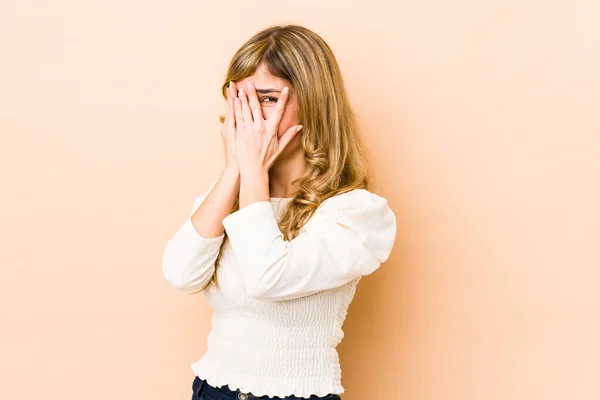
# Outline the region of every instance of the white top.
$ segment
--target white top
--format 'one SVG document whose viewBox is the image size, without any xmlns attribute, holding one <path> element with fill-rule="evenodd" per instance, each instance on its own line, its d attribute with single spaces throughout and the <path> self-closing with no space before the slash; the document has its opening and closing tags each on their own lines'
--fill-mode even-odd
<svg viewBox="0 0 600 400">
<path fill-rule="evenodd" d="M 220 292 L 211 285 L 203 293 L 213 308 L 212 328 L 208 336 L 206 353 L 190 366 L 196 375 L 216 387 L 227 385 L 232 389 L 256 395 L 309 397 L 343 393 L 340 364 L 336 347 L 344 336 L 342 326 L 359 280 L 377 269 L 389 256 L 396 236 L 396 218 L 386 199 L 363 189 L 356 189 L 324 200 L 297 237 L 290 241 L 285 241 L 277 223 L 284 205 L 290 198 L 273 198 L 253 203 L 227 216 L 222 222 L 229 239 L 224 246 L 221 262 L 217 270 Z M 196 198 L 191 214 L 166 245 L 162 262 L 163 275 L 172 286 L 183 291 L 197 290 L 207 283 L 215 270 L 214 264 L 225 235 L 215 238 L 204 238 L 195 229 L 191 221 L 191 216 L 215 184 L 214 180 L 206 193 Z"/>
</svg>

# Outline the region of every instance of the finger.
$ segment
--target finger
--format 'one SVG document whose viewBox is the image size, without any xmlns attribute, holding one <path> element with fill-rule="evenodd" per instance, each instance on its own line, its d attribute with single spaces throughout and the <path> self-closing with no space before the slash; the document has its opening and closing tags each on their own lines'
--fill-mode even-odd
<svg viewBox="0 0 600 400">
<path fill-rule="evenodd" d="M 252 114 L 253 120 L 256 122 L 260 122 L 262 119 L 262 113 L 260 104 L 255 87 L 249 80 L 247 83 L 247 92 L 249 100 L 249 103 Z"/>
<path fill-rule="evenodd" d="M 237 86 L 235 82 L 234 81 L 230 81 L 230 87 L 229 87 L 232 99 L 237 97 Z"/>
<path fill-rule="evenodd" d="M 238 95 L 241 101 L 242 114 L 244 119 L 245 126 L 250 126 L 253 122 L 252 112 L 251 111 L 249 107 L 248 100 L 247 96 L 245 92 L 241 87 L 238 92 Z"/>
<path fill-rule="evenodd" d="M 239 98 L 235 98 L 234 100 L 233 98 L 234 104 L 234 115 L 236 126 L 236 132 L 238 132 L 245 129 L 244 119 L 242 115 L 242 110 L 241 101 Z"/>
<path fill-rule="evenodd" d="M 278 143 L 278 153 L 282 152 L 285 148 L 303 127 L 302 125 L 296 125 L 291 127 L 279 138 Z"/>
<path fill-rule="evenodd" d="M 227 102 L 226 125 L 229 132 L 233 132 L 235 128 L 234 107 L 234 99 L 235 95 L 232 92 L 232 88 L 233 82 L 231 82 L 227 90 Z"/>
<path fill-rule="evenodd" d="M 288 98 L 289 93 L 289 89 L 286 85 L 286 87 L 284 87 L 278 100 L 275 107 L 275 125 L 278 125 L 281 120 L 284 113 L 286 103 Z"/>
<path fill-rule="evenodd" d="M 229 116 L 229 106 L 230 92 L 231 82 L 227 85 L 225 93 L 226 97 L 225 111 L 224 126 L 226 127 L 228 122 Z"/>
</svg>

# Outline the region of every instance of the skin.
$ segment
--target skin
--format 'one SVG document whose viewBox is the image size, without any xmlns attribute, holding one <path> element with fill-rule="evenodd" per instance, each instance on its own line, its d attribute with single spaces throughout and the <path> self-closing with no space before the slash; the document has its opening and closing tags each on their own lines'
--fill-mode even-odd
<svg viewBox="0 0 600 400">
<path fill-rule="evenodd" d="M 224 233 L 222 221 L 230 212 L 238 192 L 240 196 L 240 208 L 259 201 L 270 201 L 270 197 L 291 197 L 294 190 L 291 182 L 301 176 L 305 170 L 304 151 L 300 142 L 302 131 L 298 131 L 298 105 L 296 93 L 289 82 L 273 76 L 264 67 L 259 67 L 253 75 L 237 82 L 232 82 L 227 91 L 227 104 L 225 121 L 221 132 L 225 154 L 225 166 L 214 188 L 191 217 L 192 222 L 199 235 L 206 238 L 216 238 Z M 256 93 L 263 89 L 277 89 L 276 93 Z M 282 90 L 287 86 L 290 92 L 286 96 Z"/>
<path fill-rule="evenodd" d="M 292 181 L 301 176 L 305 168 L 304 151 L 301 145 L 301 125 L 299 125 L 297 95 L 290 83 L 269 73 L 262 65 L 254 74 L 242 80 L 232 83 L 228 89 L 227 110 L 222 134 L 226 160 L 226 169 L 231 170 L 233 176 L 238 170 L 240 179 L 240 208 L 257 201 L 269 201 L 270 197 L 290 197 L 293 193 Z"/>
</svg>

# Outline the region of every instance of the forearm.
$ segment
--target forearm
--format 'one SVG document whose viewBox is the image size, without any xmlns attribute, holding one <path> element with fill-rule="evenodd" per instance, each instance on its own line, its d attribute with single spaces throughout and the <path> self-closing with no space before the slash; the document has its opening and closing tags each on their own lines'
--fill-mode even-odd
<svg viewBox="0 0 600 400">
<path fill-rule="evenodd" d="M 240 175 L 238 170 L 233 168 L 225 168 L 214 188 L 190 218 L 197 232 L 202 236 L 206 238 L 215 238 L 222 235 L 225 231 L 221 221 L 230 214 L 237 195 L 240 189 Z"/>
<path fill-rule="evenodd" d="M 258 167 L 251 169 L 246 169 L 241 171 L 240 184 L 240 209 L 250 204 L 261 201 L 270 201 L 269 178 L 268 171 Z"/>
</svg>

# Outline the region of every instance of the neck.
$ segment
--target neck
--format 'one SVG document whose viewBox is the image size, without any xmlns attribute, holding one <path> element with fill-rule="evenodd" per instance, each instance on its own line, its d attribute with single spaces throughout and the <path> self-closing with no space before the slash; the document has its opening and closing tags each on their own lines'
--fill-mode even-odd
<svg viewBox="0 0 600 400">
<path fill-rule="evenodd" d="M 269 171 L 269 187 L 271 197 L 281 197 L 279 198 L 291 197 L 295 194 L 296 188 L 292 184 L 293 181 L 301 177 L 305 171 L 304 151 L 300 152 L 296 152 L 287 158 L 280 159 L 278 158 L 271 167 Z"/>
</svg>

